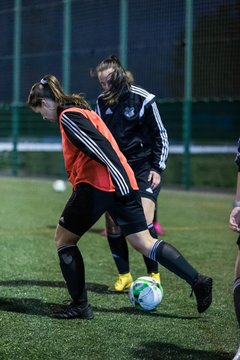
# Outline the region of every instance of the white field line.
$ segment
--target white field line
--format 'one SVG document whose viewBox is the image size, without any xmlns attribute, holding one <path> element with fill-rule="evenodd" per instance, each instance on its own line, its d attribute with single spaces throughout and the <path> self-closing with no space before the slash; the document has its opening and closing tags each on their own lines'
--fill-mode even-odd
<svg viewBox="0 0 240 360">
<path fill-rule="evenodd" d="M 53 143 L 23 142 L 19 142 L 16 147 L 18 151 L 23 152 L 59 152 L 62 148 L 61 143 Z M 189 150 L 190 154 L 219 154 L 236 153 L 236 146 L 214 145 L 190 145 Z M 174 154 L 184 154 L 184 145 L 172 145 L 169 149 L 169 153 Z M 0 152 L 7 151 L 13 151 L 14 145 L 10 142 L 0 142 Z"/>
</svg>

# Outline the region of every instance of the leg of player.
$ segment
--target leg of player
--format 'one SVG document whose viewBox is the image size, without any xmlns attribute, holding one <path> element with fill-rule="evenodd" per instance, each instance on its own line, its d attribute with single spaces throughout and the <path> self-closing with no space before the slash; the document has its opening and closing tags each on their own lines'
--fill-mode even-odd
<svg viewBox="0 0 240 360">
<path fill-rule="evenodd" d="M 157 239 L 158 236 L 153 224 L 153 221 L 155 209 L 155 203 L 152 199 L 142 196 L 141 199 L 143 209 L 145 217 L 150 234 L 152 238 Z M 160 283 L 160 275 L 158 269 L 158 263 L 150 258 L 143 255 L 143 257 L 147 270 L 148 276 L 152 277 L 153 278 L 158 282 Z"/>
<path fill-rule="evenodd" d="M 118 272 L 118 278 L 114 284 L 114 290 L 120 292 L 127 290 L 130 287 L 133 280 L 130 272 L 129 259 L 129 254 L 127 242 L 119 227 L 116 225 L 110 215 L 107 212 L 105 215 L 106 220 L 107 236 L 113 259 L 114 259 Z"/>
<path fill-rule="evenodd" d="M 107 212 L 105 216 L 106 218 L 107 236 L 112 255 L 118 270 L 118 278 L 114 284 L 114 290 L 120 292 L 126 291 L 130 287 L 133 280 L 132 276 L 130 272 L 129 259 L 129 254 L 127 242 L 119 227 L 115 224 L 113 220 Z M 148 219 L 153 217 L 154 207 L 155 206 L 153 201 L 146 198 L 142 198 L 142 202 L 146 218 L 148 223 L 150 222 L 148 226 L 151 236 L 155 238 L 157 237 L 157 235 L 152 224 L 150 220 Z M 143 256 L 144 261 L 147 269 L 148 276 L 152 277 L 160 283 L 160 275 L 158 271 L 158 263 L 150 258 Z"/>
<path fill-rule="evenodd" d="M 235 308 L 236 316 L 238 322 L 239 328 L 240 326 L 240 250 L 238 250 L 238 252 L 235 264 L 235 279 L 233 287 L 233 292 L 234 304 Z M 240 242 L 240 235 L 238 239 L 238 245 Z"/>
<path fill-rule="evenodd" d="M 88 302 L 87 293 L 85 285 L 85 271 L 83 259 L 77 244 L 79 237 L 73 233 L 64 228 L 60 225 L 58 225 L 56 230 L 55 239 L 56 244 L 59 258 L 60 262 L 60 267 L 67 286 L 68 291 L 72 299 L 72 303 L 63 310 L 58 311 L 51 314 L 52 317 L 61 319 L 65 319 L 80 318 L 89 320 L 93 318 L 93 312 L 91 306 Z"/>
<path fill-rule="evenodd" d="M 238 252 L 235 264 L 235 280 L 233 286 L 233 297 L 235 310 L 236 316 L 238 323 L 239 328 L 240 326 L 240 237 L 239 235 L 237 242 L 238 248 Z M 239 348 L 233 360 L 240 360 L 240 345 Z"/>
<path fill-rule="evenodd" d="M 212 299 L 212 284 L 213 282 L 211 278 L 200 274 L 182 255 L 180 252 L 171 245 L 167 243 L 162 240 L 160 241 L 153 239 L 150 235 L 147 230 L 134 234 L 128 235 L 127 239 L 135 249 L 139 251 L 146 256 L 148 256 L 152 259 L 159 262 L 159 263 L 178 276 L 186 281 L 191 287 L 195 295 L 197 303 L 197 308 L 199 313 L 203 312 L 211 305 Z"/>
</svg>

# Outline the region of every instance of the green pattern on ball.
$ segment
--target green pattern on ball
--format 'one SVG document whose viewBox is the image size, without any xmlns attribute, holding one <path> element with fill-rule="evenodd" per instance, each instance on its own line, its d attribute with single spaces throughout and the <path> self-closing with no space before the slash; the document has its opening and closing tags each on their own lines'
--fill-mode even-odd
<svg viewBox="0 0 240 360">
<path fill-rule="evenodd" d="M 144 276 L 146 277 L 141 277 L 135 280 L 132 284 L 129 291 L 129 296 L 131 304 L 137 309 L 144 311 L 149 311 L 155 309 L 160 303 L 162 299 L 163 295 L 163 289 L 160 284 L 150 277 Z"/>
</svg>

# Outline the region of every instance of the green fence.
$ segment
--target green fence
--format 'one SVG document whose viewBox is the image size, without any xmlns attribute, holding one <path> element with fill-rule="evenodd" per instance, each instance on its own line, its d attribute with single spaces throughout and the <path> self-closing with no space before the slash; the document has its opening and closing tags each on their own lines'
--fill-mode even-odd
<svg viewBox="0 0 240 360">
<path fill-rule="evenodd" d="M 239 102 L 197 102 L 192 104 L 191 146 L 199 146 L 197 153 L 191 154 L 189 164 L 189 188 L 197 187 L 231 189 L 235 188 L 236 170 L 234 163 L 236 144 L 235 140 L 239 131 Z M 16 141 L 17 149 L 12 148 L 13 142 L 13 109 L 9 106 L 1 106 L 0 111 L 1 120 L 0 125 L 1 140 L 0 145 L 0 174 L 9 175 L 51 177 L 65 177 L 61 148 L 61 142 L 58 125 L 44 121 L 40 115 L 34 113 L 27 107 L 18 108 L 19 121 Z M 168 132 L 170 143 L 170 153 L 163 182 L 167 185 L 176 185 L 185 187 L 183 181 L 184 155 L 184 147 L 181 148 L 183 128 L 182 114 L 183 102 L 168 103 L 159 102 L 158 106 Z M 215 150 L 206 150 L 210 146 L 215 146 Z"/>
<path fill-rule="evenodd" d="M 193 102 L 191 106 L 191 143 L 206 145 L 212 144 L 227 145 L 234 145 L 240 133 L 239 101 L 201 102 Z M 34 141 L 36 142 L 59 141 L 59 133 L 57 125 L 44 121 L 40 115 L 34 113 L 26 106 L 22 106 L 17 109 L 19 118 L 18 119 L 17 141 Z M 182 144 L 183 122 L 183 102 L 166 102 L 158 101 L 158 107 L 165 126 L 166 126 L 171 144 Z M 2 105 L 0 108 L 0 137 L 1 141 L 12 141 L 13 137 L 13 116 L 14 108 L 10 105 Z"/>
<path fill-rule="evenodd" d="M 136 82 L 157 96 L 161 115 L 168 132 L 171 144 L 183 144 L 181 158 L 180 183 L 186 188 L 192 186 L 193 173 L 191 144 L 209 145 L 214 144 L 235 146 L 239 133 L 239 82 L 240 38 L 239 25 L 240 3 L 236 0 L 105 0 L 3 0 L 0 4 L 0 30 L 3 35 L 0 45 L 0 63 L 1 71 L 0 94 L 0 144 L 4 150 L 0 153 L 0 173 L 32 175 L 26 161 L 32 161 L 26 151 L 19 152 L 19 143 L 56 143 L 59 139 L 56 127 L 46 124 L 22 105 L 26 103 L 27 96 L 31 85 L 47 73 L 53 73 L 61 80 L 66 91 L 84 93 L 86 98 L 93 103 L 100 90 L 96 80 L 91 78 L 89 73 L 103 58 L 113 53 L 119 56 L 124 66 L 132 71 Z M 40 156 L 38 147 L 37 155 L 38 173 L 45 165 L 46 151 Z M 55 170 L 54 177 L 58 168 L 53 163 L 48 166 Z M 6 142 L 13 145 L 7 150 Z"/>
</svg>

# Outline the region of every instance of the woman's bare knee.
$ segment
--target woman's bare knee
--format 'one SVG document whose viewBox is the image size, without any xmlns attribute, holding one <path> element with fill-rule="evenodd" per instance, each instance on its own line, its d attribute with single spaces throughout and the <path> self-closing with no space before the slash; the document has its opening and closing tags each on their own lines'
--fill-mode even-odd
<svg viewBox="0 0 240 360">
<path fill-rule="evenodd" d="M 56 247 L 57 248 L 67 244 L 77 244 L 77 241 L 78 243 L 80 237 L 77 235 L 64 228 L 60 225 L 58 225 L 56 229 L 54 239 Z"/>
<path fill-rule="evenodd" d="M 153 239 L 149 233 L 149 231 L 147 230 L 145 230 L 134 234 L 132 234 L 128 235 L 126 238 L 128 241 L 132 246 L 135 249 L 147 257 L 154 244 L 157 240 Z"/>
</svg>

